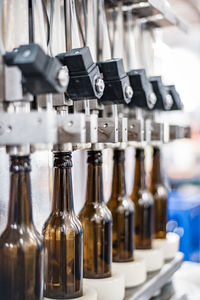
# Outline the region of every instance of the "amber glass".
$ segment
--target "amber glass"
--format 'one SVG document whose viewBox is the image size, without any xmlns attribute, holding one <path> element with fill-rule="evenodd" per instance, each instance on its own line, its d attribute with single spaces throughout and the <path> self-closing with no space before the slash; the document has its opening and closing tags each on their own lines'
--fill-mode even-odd
<svg viewBox="0 0 200 300">
<path fill-rule="evenodd" d="M 30 160 L 28 156 L 11 156 L 11 163 L 10 168 L 11 176 L 8 221 L 6 228 L 0 238 L 0 299 L 5 300 L 39 300 L 43 298 L 43 245 L 38 232 L 36 230 L 33 223 L 32 212 L 32 205 L 30 179 L 30 173 L 31 169 L 30 164 Z"/>
<path fill-rule="evenodd" d="M 161 159 L 160 150 L 158 147 L 154 147 L 153 152 L 153 164 L 151 176 L 151 181 L 150 190 L 153 195 L 154 199 L 154 237 L 159 239 L 163 239 L 166 238 L 166 234 L 167 214 L 167 190 L 163 182 L 163 180 L 161 172 Z"/>
<path fill-rule="evenodd" d="M 84 278 L 103 278 L 111 276 L 112 248 L 112 216 L 104 201 L 103 191 L 102 172 L 102 155 L 101 151 L 88 151 L 88 170 L 87 189 L 86 202 L 83 208 L 80 213 L 80 219 L 82 223 L 84 232 Z"/>
<path fill-rule="evenodd" d="M 135 166 L 134 186 L 132 191 L 131 198 L 135 205 L 135 245 L 137 249 L 151 249 L 152 245 L 153 225 L 153 211 L 154 203 L 152 194 L 148 190 L 146 184 L 145 171 L 144 158 L 144 149 L 137 148 L 135 158 L 136 159 Z"/>
<path fill-rule="evenodd" d="M 82 296 L 82 258 L 82 251 L 83 235 L 81 223 L 76 216 L 74 210 L 72 186 L 71 169 L 72 166 L 71 153 L 65 152 L 56 152 L 54 155 L 54 181 L 53 196 L 52 211 L 43 228 L 45 254 L 44 279 L 44 296 L 50 298 L 65 299 L 78 297 Z"/>
<path fill-rule="evenodd" d="M 114 150 L 114 154 L 113 159 L 114 160 L 113 175 L 112 191 L 110 199 L 107 204 L 112 214 L 113 220 L 113 262 L 124 262 L 133 261 L 134 235 L 134 204 L 126 193 L 125 178 L 125 169 L 124 165 L 125 161 L 125 155 L 124 150 Z"/>
</svg>

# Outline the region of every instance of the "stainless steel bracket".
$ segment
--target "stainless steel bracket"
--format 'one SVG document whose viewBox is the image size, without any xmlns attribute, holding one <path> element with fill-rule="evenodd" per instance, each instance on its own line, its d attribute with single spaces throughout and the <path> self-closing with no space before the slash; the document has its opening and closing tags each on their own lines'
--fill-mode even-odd
<svg viewBox="0 0 200 300">
<path fill-rule="evenodd" d="M 116 117 L 112 117 L 114 118 L 98 118 L 98 143 L 115 143 L 119 141 L 118 134 L 118 118 Z"/>
<path fill-rule="evenodd" d="M 146 141 L 150 143 L 151 142 L 163 142 L 164 128 L 164 124 L 160 123 L 157 123 L 151 120 L 146 120 L 145 127 L 145 137 Z"/>
<path fill-rule="evenodd" d="M 58 121 L 58 144 L 71 143 L 85 143 L 86 139 L 86 124 L 85 115 L 80 113 L 80 114 L 57 115 Z"/>
<path fill-rule="evenodd" d="M 144 141 L 144 126 L 142 121 L 140 120 L 132 119 L 128 119 L 128 141 L 133 142 L 131 141 L 142 142 Z"/>
<path fill-rule="evenodd" d="M 0 113 L 0 145 L 21 145 L 32 144 L 30 145 L 39 144 L 50 144 L 79 143 L 86 143 L 86 122 L 84 114 L 78 114 L 58 115 L 53 112 L 30 112 L 28 113 Z"/>
<path fill-rule="evenodd" d="M 52 106 L 55 107 L 67 105 L 65 106 L 71 106 L 73 105 L 73 101 L 69 99 L 66 98 L 65 94 L 53 94 L 52 97 Z M 38 107 L 42 108 L 46 108 L 47 106 L 47 95 L 40 95 L 36 97 L 38 98 L 37 99 Z"/>
<path fill-rule="evenodd" d="M 185 128 L 184 126 L 184 138 L 191 138 L 191 127 L 190 126 L 186 126 Z"/>
<path fill-rule="evenodd" d="M 55 143 L 57 140 L 57 131 L 56 116 L 54 113 L 46 112 L 31 112 L 27 113 L 0 113 L 0 145 L 19 145 L 41 143 Z"/>
<path fill-rule="evenodd" d="M 177 140 L 175 139 L 180 139 L 184 138 L 184 127 L 182 126 L 174 125 L 170 125 L 169 128 L 169 142 L 172 141 Z"/>
</svg>

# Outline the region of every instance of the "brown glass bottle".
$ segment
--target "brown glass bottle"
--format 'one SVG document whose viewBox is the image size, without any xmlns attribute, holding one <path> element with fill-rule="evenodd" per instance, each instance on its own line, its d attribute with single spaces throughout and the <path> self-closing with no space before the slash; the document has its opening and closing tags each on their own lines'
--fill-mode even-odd
<svg viewBox="0 0 200 300">
<path fill-rule="evenodd" d="M 136 161 L 135 164 L 135 168 L 134 185 L 132 193 L 130 197 L 133 201 L 135 205 L 135 243 L 136 249 L 151 249 L 152 245 L 153 223 L 153 209 L 154 205 L 153 198 L 152 194 L 148 190 L 146 184 L 145 172 L 144 157 L 144 149 L 138 148 L 137 147 L 135 157 Z"/>
<path fill-rule="evenodd" d="M 164 185 L 161 173 L 161 164 L 160 166 L 161 160 L 160 150 L 158 147 L 154 147 L 153 150 L 153 164 L 151 176 L 151 181 L 150 190 L 154 198 L 154 237 L 160 239 L 165 239 L 166 237 L 167 212 L 167 190 Z"/>
<path fill-rule="evenodd" d="M 72 186 L 71 170 L 72 164 L 71 153 L 67 152 L 54 152 L 54 179 L 53 198 L 52 211 L 43 228 L 45 254 L 44 277 L 44 296 L 50 298 L 66 299 L 70 298 L 74 298 L 82 296 L 83 260 L 82 251 L 83 236 L 82 225 L 75 214 L 74 210 Z"/>
<path fill-rule="evenodd" d="M 113 262 L 124 262 L 133 261 L 134 235 L 134 204 L 126 193 L 125 178 L 125 169 L 124 165 L 125 161 L 125 154 L 124 150 L 119 150 L 115 149 L 114 152 L 113 161 L 114 159 L 113 176 L 112 193 L 107 205 L 110 210 L 112 214 L 113 220 Z"/>
<path fill-rule="evenodd" d="M 86 202 L 83 208 L 80 213 L 80 219 L 82 223 L 84 232 L 84 278 L 103 278 L 111 276 L 112 248 L 112 216 L 104 201 L 103 189 L 102 172 L 102 155 L 101 151 L 88 151 L 88 170 L 87 189 Z"/>
<path fill-rule="evenodd" d="M 10 161 L 11 161 L 10 168 L 11 176 L 8 221 L 6 228 L 0 238 L 0 299 L 5 300 L 41 300 L 43 297 L 43 245 L 38 232 L 37 232 L 33 223 L 32 212 L 32 205 L 30 179 L 30 173 L 31 169 L 29 156 L 11 156 Z"/>
</svg>

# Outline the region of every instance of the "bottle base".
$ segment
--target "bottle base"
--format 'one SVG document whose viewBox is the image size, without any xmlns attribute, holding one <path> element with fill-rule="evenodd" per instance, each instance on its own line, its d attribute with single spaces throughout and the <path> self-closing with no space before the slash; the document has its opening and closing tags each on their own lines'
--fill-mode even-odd
<svg viewBox="0 0 200 300">
<path fill-rule="evenodd" d="M 114 262 L 112 264 L 112 268 L 114 273 L 118 273 L 123 275 L 125 280 L 125 286 L 126 288 L 130 288 L 135 287 L 145 282 L 146 278 L 146 269 L 145 260 L 141 258 L 134 255 L 134 261 L 130 262 L 122 262 L 118 263 Z"/>
<path fill-rule="evenodd" d="M 179 249 L 180 238 L 178 234 L 172 232 L 168 232 L 166 236 L 166 239 L 153 239 L 153 247 L 161 249 L 163 252 L 164 259 L 165 261 L 173 259 L 176 255 Z"/>
<path fill-rule="evenodd" d="M 153 249 L 140 250 L 136 250 L 134 251 L 134 255 L 139 258 L 144 259 L 146 267 L 147 272 L 153 272 L 157 271 L 161 269 L 164 263 L 163 252 L 161 249 L 157 248 L 151 248 Z"/>
<path fill-rule="evenodd" d="M 124 299 L 125 293 L 124 277 L 122 274 L 116 273 L 112 273 L 112 276 L 107 278 L 97 279 L 90 279 L 84 278 L 84 285 L 95 289 L 97 293 L 98 300 L 109 300 L 111 299 L 120 300 Z"/>
<path fill-rule="evenodd" d="M 70 299 L 66 299 L 69 300 L 97 300 L 97 293 L 95 289 L 91 287 L 85 286 L 83 290 L 83 296 L 76 298 Z M 43 300 L 59 300 L 61 299 L 52 298 L 54 299 L 45 297 L 44 296 Z"/>
</svg>

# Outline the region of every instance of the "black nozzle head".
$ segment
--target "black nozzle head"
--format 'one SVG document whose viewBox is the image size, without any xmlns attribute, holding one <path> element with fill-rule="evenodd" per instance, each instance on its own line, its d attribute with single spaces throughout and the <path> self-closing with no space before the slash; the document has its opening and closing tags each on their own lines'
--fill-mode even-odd
<svg viewBox="0 0 200 300">
<path fill-rule="evenodd" d="M 109 81 L 118 80 L 123 78 L 126 77 L 126 73 L 124 69 L 123 61 L 120 57 L 119 59 L 113 59 L 107 60 L 103 62 L 98 62 L 98 65 L 101 73 L 103 74 L 104 80 Z"/>
<path fill-rule="evenodd" d="M 78 74 L 84 74 L 88 73 L 90 69 L 94 67 L 95 65 L 92 58 L 90 50 L 88 47 L 84 47 L 82 48 L 77 48 L 73 49 L 68 52 L 57 55 L 57 57 L 63 65 L 67 66 L 69 70 L 69 74 L 73 76 L 73 75 Z"/>
<path fill-rule="evenodd" d="M 146 73 L 145 69 L 138 69 L 134 70 L 131 70 L 128 74 L 130 82 L 130 84 L 134 92 L 132 100 L 130 104 L 129 103 L 130 108 L 134 107 L 138 107 L 149 110 L 152 110 L 154 107 L 157 99 L 153 91 L 152 85 L 150 83 L 146 74 Z"/>
</svg>

